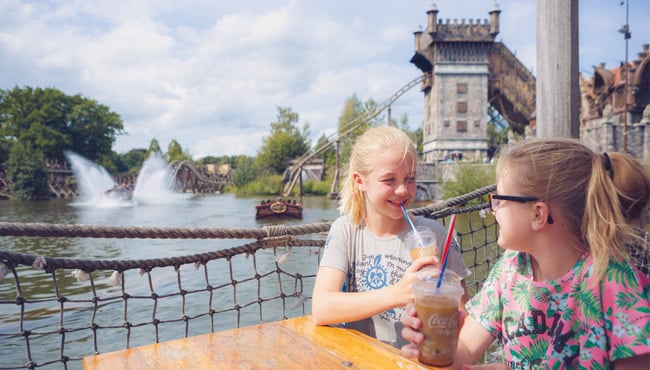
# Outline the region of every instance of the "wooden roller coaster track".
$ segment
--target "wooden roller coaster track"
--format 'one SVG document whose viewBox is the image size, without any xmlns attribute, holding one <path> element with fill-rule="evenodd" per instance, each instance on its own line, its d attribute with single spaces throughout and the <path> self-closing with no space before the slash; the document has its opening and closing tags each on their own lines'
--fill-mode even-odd
<svg viewBox="0 0 650 370">
<path fill-rule="evenodd" d="M 403 86 L 392 95 L 373 110 L 361 115 L 345 125 L 341 130 L 327 137 L 327 139 L 321 142 L 311 149 L 297 160 L 290 173 L 290 179 L 285 186 L 284 191 L 284 197 L 289 196 L 300 176 L 302 169 L 306 162 L 323 153 L 335 145 L 342 139 L 347 137 L 351 134 L 358 128 L 372 119 L 376 117 L 389 107 L 400 97 L 407 91 L 420 83 L 424 78 L 423 74 Z M 338 163 L 333 183 L 333 187 L 338 181 Z"/>
<path fill-rule="evenodd" d="M 232 184 L 232 179 L 230 174 L 221 174 L 209 172 L 204 169 L 198 169 L 194 164 L 189 161 L 177 161 L 169 163 L 169 184 L 171 189 L 180 192 L 191 192 L 196 193 L 219 192 L 223 190 L 224 186 Z M 80 195 L 74 178 L 75 174 L 69 167 L 54 167 L 46 165 L 46 171 L 48 178 L 48 189 L 51 197 L 56 198 L 72 198 Z M 0 199 L 11 199 L 9 179 L 6 175 L 6 169 L 4 165 L 0 164 Z M 134 184 L 137 180 L 137 174 L 131 174 L 113 177 L 116 184 Z"/>
<path fill-rule="evenodd" d="M 170 175 L 170 180 L 172 188 L 180 192 L 204 193 L 209 192 L 221 192 L 224 186 L 232 183 L 231 175 L 214 174 L 197 169 L 192 162 L 185 160 L 182 161 L 176 160 L 169 163 Z"/>
</svg>

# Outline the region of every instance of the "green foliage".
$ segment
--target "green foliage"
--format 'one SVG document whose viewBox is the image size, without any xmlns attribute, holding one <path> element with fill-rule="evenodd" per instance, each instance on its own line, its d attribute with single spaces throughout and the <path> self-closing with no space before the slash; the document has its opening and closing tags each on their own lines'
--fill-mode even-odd
<svg viewBox="0 0 650 370">
<path fill-rule="evenodd" d="M 252 157 L 241 156 L 235 160 L 235 165 L 233 168 L 232 180 L 234 185 L 238 188 L 242 188 L 247 184 L 251 182 L 258 177 L 260 172 L 256 166 L 255 161 Z"/>
<path fill-rule="evenodd" d="M 458 163 L 455 175 L 456 181 L 454 182 L 448 181 L 443 184 L 443 198 L 447 199 L 465 194 L 475 190 L 496 183 L 495 172 L 495 166 L 490 164 L 468 163 Z M 476 199 L 472 202 L 479 202 L 481 201 Z"/>
<path fill-rule="evenodd" d="M 138 171 L 142 166 L 145 160 L 146 152 L 142 149 L 133 149 L 128 152 L 119 156 L 119 162 L 117 170 L 119 172 L 123 172 L 134 173 Z"/>
<path fill-rule="evenodd" d="M 200 158 L 196 163 L 202 166 L 204 165 L 213 164 L 217 165 L 221 164 L 221 158 L 223 157 L 205 156 L 207 157 Z M 227 156 L 224 157 L 228 158 Z"/>
<path fill-rule="evenodd" d="M 289 166 L 289 160 L 303 155 L 310 149 L 309 130 L 309 124 L 305 123 L 302 128 L 298 128 L 299 115 L 288 108 L 277 107 L 278 112 L 276 122 L 271 123 L 271 134 L 263 139 L 263 145 L 257 157 L 257 163 L 258 167 L 264 169 L 270 174 L 282 174 Z"/>
<path fill-rule="evenodd" d="M 235 164 L 238 158 L 242 157 L 246 157 L 245 155 L 233 156 L 222 155 L 220 158 L 215 164 L 224 165 L 230 165 L 232 169 L 233 168 L 235 167 Z"/>
<path fill-rule="evenodd" d="M 282 192 L 282 175 L 273 175 L 271 176 L 264 176 L 256 179 L 243 185 L 237 187 L 236 192 L 239 195 L 244 195 L 248 196 L 257 195 L 276 195 Z"/>
<path fill-rule="evenodd" d="M 9 158 L 9 152 L 11 145 L 11 141 L 3 137 L 0 137 L 0 163 L 5 163 Z"/>
<path fill-rule="evenodd" d="M 324 160 L 326 165 L 336 165 L 336 151 L 335 147 L 325 135 L 321 135 L 318 140 L 314 148 L 314 152 L 322 152 L 318 155 L 315 157 Z"/>
<path fill-rule="evenodd" d="M 339 116 L 338 125 L 338 130 L 340 141 L 340 163 L 348 163 L 353 145 L 357 138 L 361 135 L 369 128 L 375 126 L 380 125 L 383 119 L 382 114 L 370 119 L 366 118 L 376 111 L 377 105 L 375 101 L 370 98 L 365 104 L 354 94 L 345 101 L 343 109 Z"/>
<path fill-rule="evenodd" d="M 83 98 L 78 95 L 71 98 L 74 104 L 68 117 L 70 135 L 72 143 L 73 150 L 83 155 L 92 160 L 96 161 L 100 160 L 106 163 L 105 159 L 111 155 L 116 133 L 121 133 L 123 128 L 120 116 L 116 113 L 110 111 L 109 108 L 94 101 Z"/>
<path fill-rule="evenodd" d="M 116 173 L 118 172 L 117 163 L 114 156 L 108 157 L 110 156 L 104 156 L 100 162 L 100 165 L 109 173 Z"/>
<path fill-rule="evenodd" d="M 174 138 L 170 143 L 166 152 L 163 157 L 166 162 L 169 163 L 176 160 L 181 161 L 187 160 L 192 161 L 191 155 L 187 152 L 189 151 L 184 150 L 178 142 Z"/>
<path fill-rule="evenodd" d="M 153 138 L 155 139 L 152 139 L 148 148 L 144 155 L 145 160 L 149 158 L 152 153 L 156 153 L 161 155 L 162 157 L 162 151 L 159 143 L 157 139 Z"/>
<path fill-rule="evenodd" d="M 303 183 L 303 193 L 311 195 L 327 195 L 331 190 L 331 186 L 332 184 L 331 179 L 329 181 L 323 180 L 325 181 L 320 181 L 308 180 Z M 294 188 L 294 192 L 299 192 L 299 187 Z"/>
<path fill-rule="evenodd" d="M 28 200 L 47 199 L 49 196 L 47 181 L 47 175 L 44 168 L 45 158 L 43 152 L 29 143 L 16 142 L 12 145 L 7 163 L 7 172 L 10 183 L 10 191 L 14 198 L 20 200 Z"/>
<path fill-rule="evenodd" d="M 423 135 L 422 124 L 420 124 L 416 130 L 411 130 L 409 125 L 408 118 L 408 114 L 404 112 L 398 123 L 395 119 L 391 119 L 391 123 L 402 130 L 408 134 L 412 141 L 416 144 L 416 148 L 418 153 L 423 153 Z"/>
<path fill-rule="evenodd" d="M 410 130 L 409 135 L 413 141 L 416 145 L 417 151 L 421 155 L 423 152 L 423 130 L 421 124 L 415 131 L 411 131 Z"/>
<path fill-rule="evenodd" d="M 123 125 L 120 117 L 107 107 L 80 95 L 68 96 L 53 88 L 44 89 L 27 87 L 23 88 L 15 87 L 14 89 L 0 92 L 0 136 L 4 140 L 0 143 L 8 154 L 12 145 L 17 142 L 27 143 L 42 152 L 44 156 L 50 159 L 64 161 L 63 150 L 71 150 L 93 161 L 99 161 L 111 154 L 116 135 L 123 134 Z"/>
<path fill-rule="evenodd" d="M 70 150 L 96 163 L 100 163 L 110 170 L 116 170 L 115 155 L 112 149 L 116 136 L 123 133 L 123 126 L 120 116 L 105 106 L 79 95 L 69 96 L 56 89 L 49 88 L 16 87 L 10 90 L 0 90 L 0 148 L 0 161 L 7 163 L 11 184 L 10 192 L 18 199 L 39 199 L 48 197 L 47 175 L 43 167 L 45 159 L 65 162 L 64 150 Z"/>
</svg>

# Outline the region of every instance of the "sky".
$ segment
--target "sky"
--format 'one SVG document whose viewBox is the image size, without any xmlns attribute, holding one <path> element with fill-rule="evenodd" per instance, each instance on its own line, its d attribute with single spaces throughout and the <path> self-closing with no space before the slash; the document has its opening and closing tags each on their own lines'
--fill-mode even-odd
<svg viewBox="0 0 650 370">
<path fill-rule="evenodd" d="M 300 116 L 299 125 L 309 124 L 313 145 L 320 136 L 334 134 L 345 100 L 355 95 L 363 102 L 372 99 L 381 104 L 402 87 L 421 75 L 420 71 L 409 61 L 414 52 L 414 30 L 426 27 L 428 10 L 434 2 L 418 0 L 301 0 L 81 0 L 39 1 L 0 0 L 0 89 L 7 90 L 17 87 L 55 88 L 69 95 L 80 94 L 108 107 L 121 116 L 126 134 L 117 137 L 113 150 L 123 153 L 135 148 L 147 148 L 152 139 L 157 139 L 164 152 L 173 139 L 196 159 L 207 156 L 256 155 L 277 117 L 278 107 L 289 108 Z M 650 39 L 650 1 L 643 0 L 581 0 L 579 4 L 580 24 L 580 71 L 590 77 L 594 66 L 604 62 L 610 69 L 625 60 L 625 40 L 619 30 L 626 22 L 626 4 L 629 8 L 630 39 L 628 57 L 632 61 Z M 490 10 L 496 2 L 500 10 L 500 32 L 495 39 L 505 44 L 536 75 L 536 0 L 436 0 L 439 19 L 488 19 Z M 411 129 L 421 126 L 423 114 L 423 93 L 414 86 L 391 106 L 391 116 L 398 119 L 406 115 Z"/>
</svg>

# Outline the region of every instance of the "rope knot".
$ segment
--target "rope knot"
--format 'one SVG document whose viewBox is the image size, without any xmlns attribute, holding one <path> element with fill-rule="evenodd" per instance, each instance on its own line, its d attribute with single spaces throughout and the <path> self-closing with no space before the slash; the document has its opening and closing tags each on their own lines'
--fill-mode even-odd
<svg viewBox="0 0 650 370">
<path fill-rule="evenodd" d="M 286 235 L 288 234 L 288 230 L 286 226 L 284 225 L 268 225 L 263 227 L 267 232 L 267 238 L 269 238 L 281 236 Z"/>
</svg>

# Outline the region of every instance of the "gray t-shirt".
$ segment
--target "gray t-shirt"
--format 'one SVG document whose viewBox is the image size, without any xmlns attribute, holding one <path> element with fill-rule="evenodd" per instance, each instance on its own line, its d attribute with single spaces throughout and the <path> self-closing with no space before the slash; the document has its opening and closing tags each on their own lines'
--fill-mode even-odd
<svg viewBox="0 0 650 370">
<path fill-rule="evenodd" d="M 398 235 L 393 237 L 378 237 L 366 229 L 363 225 L 353 226 L 348 216 L 340 216 L 332 225 L 329 232 L 321 261 L 320 266 L 335 268 L 346 273 L 346 277 L 343 290 L 349 292 L 361 292 L 377 289 L 396 284 L 402 277 L 405 270 L 413 263 L 405 243 L 408 228 Z M 375 338 L 399 348 L 404 343 L 397 334 L 401 329 L 400 317 L 404 311 L 403 307 L 398 307 L 359 321 L 345 324 L 345 326 L 356 329 Z M 471 273 L 464 262 L 457 243 L 453 241 L 451 245 L 447 262 L 447 268 L 455 272 L 459 277 L 464 278 Z M 419 216 L 414 218 L 415 227 L 428 227 L 435 233 L 437 240 L 444 242 L 447 232 L 443 225 L 436 221 Z"/>
</svg>

